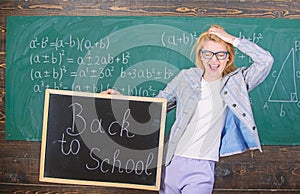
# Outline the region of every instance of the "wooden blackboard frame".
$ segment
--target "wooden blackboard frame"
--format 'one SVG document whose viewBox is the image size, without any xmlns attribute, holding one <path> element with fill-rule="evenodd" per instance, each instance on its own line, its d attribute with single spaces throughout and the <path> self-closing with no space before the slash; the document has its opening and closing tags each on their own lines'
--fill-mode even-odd
<svg viewBox="0 0 300 194">
<path fill-rule="evenodd" d="M 97 186 L 128 188 L 147 190 L 154 190 L 158 191 L 160 187 L 160 180 L 163 161 L 163 150 L 165 125 L 166 115 L 166 106 L 167 102 L 166 99 L 159 98 L 145 97 L 130 96 L 114 95 L 109 95 L 96 93 L 92 93 L 71 91 L 61 90 L 48 89 L 45 91 L 44 110 L 43 123 L 42 142 L 41 146 L 40 169 L 40 173 L 39 180 L 42 182 L 47 182 L 65 184 L 75 184 Z M 51 96 L 56 96 L 59 95 L 74 97 L 84 97 L 103 100 L 107 99 L 114 100 L 120 100 L 126 102 L 142 102 L 158 103 L 161 109 L 160 126 L 159 132 L 158 149 L 156 157 L 157 158 L 155 180 L 155 184 L 152 185 L 136 183 L 113 182 L 107 181 L 83 180 L 72 177 L 73 178 L 68 178 L 54 177 L 46 175 L 45 171 L 46 165 L 45 163 L 48 156 L 47 153 L 47 146 L 51 146 L 49 142 L 47 142 L 48 132 L 48 122 L 50 111 L 49 107 L 51 102 Z M 63 174 L 65 172 L 60 172 Z"/>
</svg>

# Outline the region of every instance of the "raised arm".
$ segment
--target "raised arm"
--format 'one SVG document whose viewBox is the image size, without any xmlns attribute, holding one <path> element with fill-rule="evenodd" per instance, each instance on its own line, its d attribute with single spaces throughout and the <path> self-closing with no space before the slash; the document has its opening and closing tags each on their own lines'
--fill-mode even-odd
<svg viewBox="0 0 300 194">
<path fill-rule="evenodd" d="M 210 34 L 215 34 L 226 42 L 230 43 L 231 44 L 237 48 L 243 53 L 247 55 L 252 59 L 253 63 L 248 67 L 243 67 L 243 71 L 244 79 L 248 87 L 249 91 L 256 87 L 259 84 L 266 78 L 270 71 L 272 67 L 274 60 L 271 54 L 256 44 L 246 39 L 240 39 L 232 35 L 227 33 L 223 28 L 212 27 L 208 30 Z"/>
</svg>

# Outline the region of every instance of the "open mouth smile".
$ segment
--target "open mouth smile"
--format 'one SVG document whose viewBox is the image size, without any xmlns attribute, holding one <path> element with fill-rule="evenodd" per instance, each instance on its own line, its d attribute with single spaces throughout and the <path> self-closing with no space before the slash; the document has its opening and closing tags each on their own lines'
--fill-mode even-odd
<svg viewBox="0 0 300 194">
<path fill-rule="evenodd" d="M 219 70 L 217 69 L 221 66 L 218 64 L 209 64 L 210 69 L 213 71 Z"/>
</svg>

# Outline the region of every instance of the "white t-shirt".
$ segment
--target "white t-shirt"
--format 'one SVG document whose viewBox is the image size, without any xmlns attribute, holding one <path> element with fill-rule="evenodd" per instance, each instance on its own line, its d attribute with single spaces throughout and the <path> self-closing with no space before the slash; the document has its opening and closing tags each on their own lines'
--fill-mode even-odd
<svg viewBox="0 0 300 194">
<path fill-rule="evenodd" d="M 221 135 L 225 120 L 225 104 L 221 97 L 220 93 L 221 87 L 221 79 L 212 82 L 208 82 L 202 79 L 201 86 L 201 98 L 197 105 L 197 108 L 185 132 L 179 142 L 176 149 L 175 154 L 177 156 L 199 159 L 218 161 L 219 159 L 219 150 L 221 139 Z"/>
</svg>

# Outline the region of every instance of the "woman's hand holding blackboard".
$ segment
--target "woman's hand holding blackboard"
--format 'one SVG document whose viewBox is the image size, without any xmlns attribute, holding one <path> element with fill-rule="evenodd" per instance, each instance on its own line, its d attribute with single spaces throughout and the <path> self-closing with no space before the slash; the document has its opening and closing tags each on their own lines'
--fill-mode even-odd
<svg viewBox="0 0 300 194">
<path fill-rule="evenodd" d="M 100 92 L 100 94 L 104 94 L 117 95 L 122 95 L 119 91 L 112 89 L 107 89 L 107 90 Z"/>
</svg>

